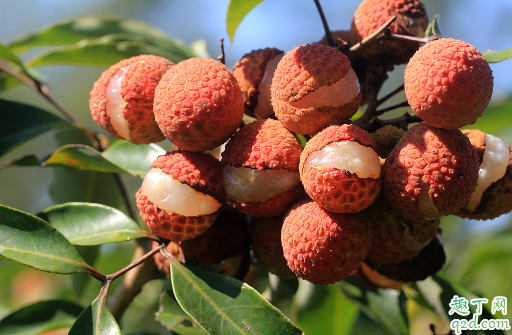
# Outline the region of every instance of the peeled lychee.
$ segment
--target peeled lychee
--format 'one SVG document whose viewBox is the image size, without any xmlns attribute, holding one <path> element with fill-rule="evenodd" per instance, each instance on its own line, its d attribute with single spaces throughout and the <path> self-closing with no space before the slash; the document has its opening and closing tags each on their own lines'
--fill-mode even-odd
<svg viewBox="0 0 512 335">
<path fill-rule="evenodd" d="M 273 75 L 278 63 L 284 54 L 284 52 L 275 48 L 266 48 L 251 51 L 250 53 L 244 55 L 235 65 L 233 69 L 233 74 L 237 80 L 244 97 L 245 109 L 245 113 L 250 116 L 255 117 L 259 119 L 263 119 L 275 115 L 271 104 L 270 91 Z"/>
<path fill-rule="evenodd" d="M 347 57 L 342 53 L 331 47 L 320 44 L 309 44 L 297 47 L 286 54 L 279 63 L 275 71 L 271 86 L 272 104 L 276 116 L 289 130 L 301 134 L 313 135 L 332 123 L 339 123 L 352 117 L 356 112 L 361 101 L 362 94 L 358 79 Z"/>
<path fill-rule="evenodd" d="M 153 104 L 156 87 L 165 72 L 175 64 L 164 58 L 152 55 L 142 55 L 120 61 L 105 71 L 95 83 L 91 92 L 89 105 L 93 119 L 104 129 L 113 136 L 130 141 L 137 144 L 144 144 L 161 141 L 165 139 L 156 122 L 153 112 Z"/>
<path fill-rule="evenodd" d="M 476 129 L 462 131 L 468 137 L 478 153 L 480 165 L 479 168 L 477 186 L 471 197 L 466 205 L 460 209 L 457 215 L 465 218 L 485 220 L 495 218 L 512 210 L 512 148 L 507 142 L 492 135 L 488 134 Z"/>
<path fill-rule="evenodd" d="M 235 78 L 225 65 L 212 59 L 190 58 L 179 63 L 166 72 L 156 89 L 154 110 L 156 122 L 166 137 L 179 148 L 190 151 L 201 151 L 210 150 L 222 144 L 234 133 L 241 123 L 244 110 L 244 106 L 242 93 Z"/>
<path fill-rule="evenodd" d="M 479 162 L 476 151 L 466 136 L 459 129 L 439 129 L 422 122 L 409 129 L 402 137 L 391 153 L 387 157 L 383 167 L 383 189 L 389 201 L 404 217 L 414 220 L 421 219 L 433 219 L 448 215 L 454 214 L 467 203 L 476 186 Z"/>
<path fill-rule="evenodd" d="M 262 217 L 269 217 L 283 215 L 304 193 L 303 187 L 300 181 L 298 169 L 302 146 L 298 138 L 283 126 L 278 120 L 266 119 L 253 122 L 245 126 L 235 133 L 226 146 L 225 150 L 222 154 L 223 174 L 224 187 L 229 205 L 241 212 L 253 216 Z"/>
<path fill-rule="evenodd" d="M 354 44 L 358 43 L 376 31 L 385 23 L 395 15 L 396 18 L 389 28 L 390 32 L 396 34 L 418 37 L 423 37 L 429 21 L 425 8 L 422 2 L 418 0 L 364 0 L 355 11 L 351 27 L 352 38 Z M 362 55 L 368 58 L 395 64 L 405 64 L 419 47 L 419 43 L 410 41 L 398 40 L 382 39 L 377 42 L 361 50 Z"/>
<path fill-rule="evenodd" d="M 184 241 L 199 235 L 211 226 L 221 211 L 221 207 L 225 197 L 222 181 L 222 166 L 216 158 L 209 154 L 180 151 L 174 151 L 158 157 L 151 165 L 151 169 L 144 179 L 141 187 L 136 194 L 137 204 L 142 218 L 151 231 L 162 238 L 177 241 Z"/>
<path fill-rule="evenodd" d="M 298 276 L 314 284 L 323 285 L 334 283 L 351 274 L 363 261 L 370 246 L 371 240 L 371 228 L 369 224 L 361 213 L 335 213 L 327 211 L 311 200 L 301 200 L 292 207 L 285 217 L 282 229 L 281 238 L 284 255 L 291 270 Z"/>
<path fill-rule="evenodd" d="M 360 211 L 370 206 L 379 194 L 381 186 L 381 166 L 377 146 L 370 134 L 361 128 L 354 125 L 346 124 L 341 126 L 331 126 L 323 130 L 307 142 L 301 157 L 299 170 L 302 183 L 309 196 L 322 207 L 330 211 L 341 213 L 352 213 Z"/>
<path fill-rule="evenodd" d="M 459 128 L 469 124 L 473 124 L 482 114 L 488 105 L 493 91 L 493 75 L 488 63 L 476 48 L 465 42 L 449 38 L 442 38 L 428 43 L 419 49 L 410 60 L 405 71 L 405 76 L 404 80 L 406 97 L 413 111 L 425 122 L 435 127 L 449 129 Z"/>
</svg>

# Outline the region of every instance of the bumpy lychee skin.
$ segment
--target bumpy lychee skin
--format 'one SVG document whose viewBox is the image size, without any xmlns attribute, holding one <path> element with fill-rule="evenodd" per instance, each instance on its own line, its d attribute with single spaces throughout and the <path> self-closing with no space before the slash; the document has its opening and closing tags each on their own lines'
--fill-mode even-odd
<svg viewBox="0 0 512 335">
<path fill-rule="evenodd" d="M 493 91 L 493 76 L 489 64 L 476 48 L 465 42 L 448 38 L 444 38 L 428 43 L 417 51 L 409 62 L 405 71 L 404 83 L 406 96 L 413 111 L 425 122 L 435 127 L 449 129 L 459 128 L 475 122 L 482 114 L 488 105 Z"/>
<path fill-rule="evenodd" d="M 283 215 L 298 199 L 304 195 L 304 190 L 300 181 L 298 169 L 302 145 L 296 136 L 285 128 L 278 120 L 266 119 L 252 122 L 240 129 L 228 142 L 222 156 L 224 188 L 226 192 L 228 204 L 242 213 L 258 217 L 269 217 Z"/>
<path fill-rule="evenodd" d="M 293 279 L 297 276 L 290 270 L 284 257 L 283 248 L 281 242 L 281 232 L 284 219 L 283 215 L 278 217 L 262 218 L 253 217 L 250 223 L 249 230 L 252 248 L 256 259 L 267 271 L 285 279 Z"/>
<path fill-rule="evenodd" d="M 483 220 L 487 220 L 495 218 L 512 210 L 512 147 L 505 141 L 476 129 L 462 131 L 469 139 L 477 151 L 480 163 L 479 170 L 479 175 L 477 186 L 468 203 L 457 212 L 458 216 L 465 218 Z"/>
<path fill-rule="evenodd" d="M 327 211 L 311 200 L 301 200 L 292 207 L 285 217 L 282 229 L 281 238 L 284 254 L 290 268 L 296 275 L 314 284 L 323 285 L 334 283 L 351 274 L 362 262 L 370 246 L 371 240 L 371 228 L 361 213 L 347 214 L 334 213 Z"/>
<path fill-rule="evenodd" d="M 271 89 L 272 103 L 276 117 L 290 130 L 297 133 L 313 135 L 331 123 L 341 123 L 354 115 L 361 101 L 362 94 L 357 76 L 351 67 L 350 62 L 346 56 L 332 47 L 320 44 L 309 44 L 297 47 L 286 54 L 279 63 L 273 77 Z"/>
<path fill-rule="evenodd" d="M 478 176 L 478 169 L 479 163 L 476 151 L 466 136 L 459 129 L 439 129 L 422 122 L 409 129 L 402 137 L 391 153 L 387 157 L 383 167 L 383 190 L 391 203 L 405 217 L 416 221 L 418 218 L 433 219 L 448 215 L 455 214 L 460 208 L 466 204 L 475 189 Z"/>
<path fill-rule="evenodd" d="M 245 111 L 247 115 L 261 119 L 273 116 L 274 114 L 270 99 L 270 87 L 275 69 L 284 52 L 275 48 L 265 48 L 251 51 L 243 56 L 235 65 L 233 69 L 233 74 L 237 80 L 243 94 L 244 99 Z"/>
<path fill-rule="evenodd" d="M 375 140 L 379 149 L 379 153 L 380 157 L 385 158 L 391 152 L 402 136 L 405 132 L 404 130 L 391 125 L 387 125 L 381 128 L 380 128 L 371 135 Z"/>
<path fill-rule="evenodd" d="M 156 121 L 166 137 L 179 148 L 190 151 L 201 151 L 210 150 L 224 143 L 236 130 L 239 126 L 244 112 L 244 106 L 242 93 L 235 78 L 225 65 L 212 59 L 191 58 L 181 62 L 166 72 L 156 89 L 155 96 L 154 112 Z"/>
<path fill-rule="evenodd" d="M 94 84 L 90 97 L 89 105 L 94 121 L 113 136 L 130 141 L 137 144 L 144 144 L 162 141 L 165 137 L 160 130 L 155 120 L 153 112 L 153 105 L 155 89 L 165 72 L 175 64 L 164 58 L 152 55 L 142 55 L 120 61 L 106 70 Z"/>
<path fill-rule="evenodd" d="M 222 166 L 216 158 L 208 154 L 182 151 L 174 151 L 158 157 L 151 165 L 151 170 L 145 178 L 141 187 L 136 194 L 136 202 L 143 220 L 153 233 L 162 238 L 177 241 L 184 241 L 198 236 L 211 226 L 221 211 L 222 202 L 226 199 L 222 183 Z"/>
<path fill-rule="evenodd" d="M 367 208 L 377 197 L 381 188 L 381 167 L 379 159 L 377 146 L 370 134 L 361 128 L 354 125 L 347 124 L 340 126 L 329 126 L 308 141 L 301 155 L 299 170 L 302 183 L 309 196 L 321 206 L 330 211 L 341 213 L 355 213 Z"/>
<path fill-rule="evenodd" d="M 370 35 L 377 30 L 393 16 L 398 16 L 389 28 L 391 33 L 419 37 L 423 37 L 429 22 L 425 8 L 422 2 L 418 0 L 364 0 L 359 6 L 354 15 L 351 27 L 352 38 L 354 44 L 359 42 Z M 405 64 L 419 47 L 419 43 L 414 43 L 410 41 L 396 40 L 382 40 L 362 50 L 364 56 L 372 59 L 375 58 L 381 61 L 388 62 L 395 64 Z"/>
</svg>

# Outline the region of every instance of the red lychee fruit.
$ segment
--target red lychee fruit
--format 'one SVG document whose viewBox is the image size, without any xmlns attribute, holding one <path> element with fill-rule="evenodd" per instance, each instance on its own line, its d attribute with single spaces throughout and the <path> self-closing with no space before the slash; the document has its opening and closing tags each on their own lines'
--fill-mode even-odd
<svg viewBox="0 0 512 335">
<path fill-rule="evenodd" d="M 245 126 L 235 133 L 226 146 L 225 150 L 222 154 L 223 174 L 224 187 L 229 205 L 241 212 L 253 216 L 262 217 L 269 217 L 283 215 L 298 199 L 304 195 L 304 190 L 300 181 L 298 169 L 302 146 L 298 138 L 283 126 L 278 120 L 266 119 L 253 122 Z"/>
<path fill-rule="evenodd" d="M 465 42 L 449 38 L 442 38 L 428 43 L 419 49 L 410 60 L 405 71 L 404 81 L 406 97 L 412 109 L 423 121 L 437 128 L 453 129 L 462 127 L 469 124 L 473 124 L 482 114 L 488 105 L 493 91 L 493 76 L 489 64 L 476 48 Z"/>
<path fill-rule="evenodd" d="M 350 124 L 339 126 L 331 126 L 321 131 L 307 143 L 301 155 L 299 170 L 302 183 L 309 196 L 322 207 L 330 211 L 340 213 L 351 213 L 358 212 L 370 206 L 379 194 L 381 186 L 381 166 L 377 146 L 370 134 L 361 128 Z"/>
<path fill-rule="evenodd" d="M 153 233 L 162 238 L 177 241 L 184 241 L 198 236 L 211 226 L 221 211 L 222 202 L 226 199 L 222 183 L 222 166 L 218 160 L 210 154 L 181 151 L 174 151 L 158 157 L 151 165 L 151 169 L 144 179 L 141 187 L 136 194 L 136 202 L 143 220 Z"/>
<path fill-rule="evenodd" d="M 332 123 L 339 123 L 352 117 L 356 112 L 361 101 L 362 94 L 358 79 L 347 57 L 342 53 L 331 47 L 320 44 L 309 44 L 297 47 L 286 54 L 279 63 L 275 71 L 271 88 L 272 104 L 276 117 L 290 130 L 297 133 L 313 135 Z"/>
<path fill-rule="evenodd" d="M 383 167 L 383 189 L 389 201 L 404 217 L 414 220 L 421 218 L 426 219 L 433 219 L 448 215 L 454 214 L 467 203 L 476 186 L 479 162 L 476 151 L 466 136 L 459 129 L 439 129 L 422 122 L 409 129 L 402 137 L 391 153 L 387 157 Z"/>
<path fill-rule="evenodd" d="M 244 97 L 245 109 L 245 113 L 250 116 L 255 117 L 259 119 L 263 119 L 275 115 L 271 104 L 270 89 L 274 72 L 278 63 L 284 54 L 284 52 L 275 48 L 266 48 L 251 51 L 243 56 L 235 65 L 233 69 L 233 74 L 237 80 Z"/>
<path fill-rule="evenodd" d="M 486 220 L 495 218 L 512 210 L 512 147 L 503 140 L 491 135 L 476 129 L 462 131 L 469 139 L 477 151 L 480 164 L 478 174 L 477 186 L 470 198 L 467 204 L 458 211 L 457 215 L 464 218 Z"/>
<path fill-rule="evenodd" d="M 152 55 L 141 55 L 121 61 L 107 69 L 94 84 L 90 97 L 89 105 L 93 119 L 104 129 L 113 136 L 130 141 L 136 144 L 144 144 L 161 141 L 165 139 L 156 122 L 153 112 L 153 104 L 156 87 L 165 72 L 175 64 L 164 58 Z"/>
<path fill-rule="evenodd" d="M 251 245 L 256 259 L 267 271 L 285 279 L 293 279 L 297 276 L 290 270 L 284 257 L 283 248 L 281 242 L 281 232 L 284 219 L 283 215 L 278 217 L 262 218 L 253 217 L 250 222 L 249 231 L 251 241 Z"/>
<path fill-rule="evenodd" d="M 396 34 L 418 37 L 423 37 L 429 21 L 425 8 L 422 2 L 418 0 L 364 0 L 359 6 L 354 15 L 351 27 L 352 38 L 354 45 L 370 35 L 381 27 L 385 23 L 395 15 L 396 18 L 389 28 L 390 32 Z M 393 64 L 405 64 L 419 47 L 419 43 L 415 43 L 410 41 L 382 39 L 381 40 L 361 50 L 361 54 L 366 57 L 372 59 L 377 59 L 382 62 L 390 62 Z"/>
<path fill-rule="evenodd" d="M 386 158 L 389 153 L 391 152 L 402 136 L 405 132 L 405 130 L 399 128 L 391 125 L 387 125 L 375 131 L 372 135 L 376 142 L 379 150 L 379 154 L 381 158 Z"/>
<path fill-rule="evenodd" d="M 370 246 L 371 240 L 371 227 L 362 213 L 335 213 L 327 211 L 311 200 L 301 200 L 294 205 L 286 215 L 282 228 L 281 239 L 283 247 L 284 255 L 291 270 L 298 276 L 314 284 L 323 285 L 334 283 L 351 274 L 363 261 Z"/>
<path fill-rule="evenodd" d="M 236 130 L 239 126 L 243 116 L 244 106 L 242 93 L 235 78 L 225 65 L 212 59 L 190 58 L 179 63 L 166 72 L 156 89 L 154 109 L 155 119 L 165 136 L 180 149 L 198 152 L 212 149 L 224 143 Z"/>
</svg>

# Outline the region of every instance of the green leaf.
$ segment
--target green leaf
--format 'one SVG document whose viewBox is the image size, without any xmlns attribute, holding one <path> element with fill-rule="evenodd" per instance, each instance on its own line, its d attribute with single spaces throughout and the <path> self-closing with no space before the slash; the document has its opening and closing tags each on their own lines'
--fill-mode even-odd
<svg viewBox="0 0 512 335">
<path fill-rule="evenodd" d="M 342 290 L 352 303 L 382 327 L 381 328 L 385 334 L 395 334 L 393 335 L 409 334 L 408 319 L 407 321 L 405 310 L 402 305 L 404 304 L 405 296 L 402 291 L 398 291 L 393 289 L 371 288 L 353 276 L 350 276 L 335 284 L 338 288 Z"/>
<path fill-rule="evenodd" d="M 100 295 L 94 300 L 92 304 L 85 309 L 76 320 L 69 332 L 68 335 L 114 335 L 121 334 L 121 331 L 116 321 L 106 306 L 106 299 L 103 299 L 101 292 Z M 105 289 L 105 285 L 102 289 Z"/>
<path fill-rule="evenodd" d="M 144 177 L 150 169 L 151 164 L 157 157 L 166 153 L 166 150 L 155 144 L 143 145 L 137 145 L 125 140 L 118 140 L 108 147 L 102 154 L 103 157 L 137 177 Z"/>
<path fill-rule="evenodd" d="M 44 46 L 57 45 L 68 45 L 76 43 L 86 38 L 100 37 L 105 35 L 122 33 L 139 34 L 163 39 L 168 36 L 162 31 L 142 21 L 130 18 L 116 17 L 85 16 L 77 18 L 65 20 L 36 32 L 21 37 L 15 40 L 8 45 L 12 51 L 18 53 L 26 51 L 31 48 Z"/>
<path fill-rule="evenodd" d="M 208 334 L 186 313 L 185 313 L 176 300 L 172 291 L 166 291 L 160 296 L 159 309 L 155 319 L 161 323 L 167 329 L 179 334 Z M 191 323 L 193 327 L 187 327 L 182 323 Z"/>
<path fill-rule="evenodd" d="M 37 215 L 48 222 L 54 227 L 62 233 L 72 244 L 81 245 L 96 245 L 109 243 L 122 242 L 137 238 L 146 237 L 156 238 L 156 236 L 150 233 L 140 229 L 138 225 L 129 217 L 117 209 L 99 204 L 83 203 L 68 203 L 53 206 L 46 209 L 41 213 Z"/>
<path fill-rule="evenodd" d="M 10 335 L 15 334 L 32 335 L 36 335 L 53 330 L 71 327 L 75 320 L 83 310 L 82 307 L 74 303 L 62 300 L 50 300 L 48 301 L 41 301 L 21 308 L 5 316 L 0 322 L 0 335 Z"/>
<path fill-rule="evenodd" d="M 56 128 L 72 127 L 68 122 L 50 113 L 38 108 L 24 104 L 0 99 L 0 118 L 3 122 L 0 122 L 0 157 L 4 154 L 18 145 L 34 137 Z"/>
<path fill-rule="evenodd" d="M 239 25 L 245 16 L 254 8 L 265 0 L 230 0 L 228 7 L 227 14 L 226 23 L 228 35 L 231 42 L 233 42 L 235 33 Z"/>
<path fill-rule="evenodd" d="M 230 277 L 215 273 L 198 269 L 180 262 L 172 257 L 171 262 L 171 275 L 174 293 L 182 308 L 210 334 L 304 334 L 297 327 L 278 310 L 264 299 L 259 293 L 245 283 Z"/>
<path fill-rule="evenodd" d="M 0 60 L 5 60 L 12 63 L 17 65 L 21 67 L 23 66 L 21 60 L 7 47 L 0 43 Z"/>
<path fill-rule="evenodd" d="M 89 273 L 98 272 L 87 265 L 70 242 L 57 230 L 45 221 L 35 216 L 29 214 L 0 204 L 0 254 L 5 257 L 12 260 L 40 270 L 55 273 L 67 274 L 78 273 Z"/>
<path fill-rule="evenodd" d="M 442 37 L 444 37 L 444 35 L 442 33 L 440 26 L 439 14 L 436 14 L 433 20 L 430 22 L 425 31 L 424 37 L 427 38 L 434 35 L 438 35 Z"/>
<path fill-rule="evenodd" d="M 39 166 L 41 165 L 41 161 L 34 155 L 26 155 L 22 157 L 14 160 L 4 162 L 4 163 L 0 164 L 0 169 L 10 166 Z"/>
<path fill-rule="evenodd" d="M 482 53 L 482 54 L 489 64 L 490 63 L 496 63 L 512 58 L 512 48 L 507 49 L 499 51 L 486 51 Z"/>
</svg>

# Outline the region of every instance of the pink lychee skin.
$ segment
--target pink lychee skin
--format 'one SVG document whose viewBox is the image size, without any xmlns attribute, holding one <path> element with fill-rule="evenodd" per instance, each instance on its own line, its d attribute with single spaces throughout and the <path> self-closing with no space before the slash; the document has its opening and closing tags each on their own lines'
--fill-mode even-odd
<svg viewBox="0 0 512 335">
<path fill-rule="evenodd" d="M 318 44 L 310 44 L 297 47 L 283 56 L 275 70 L 271 88 L 271 94 L 272 104 L 276 117 L 282 122 L 285 127 L 294 132 L 305 135 L 313 135 L 332 123 L 340 123 L 355 115 L 362 98 L 361 91 L 352 101 L 340 106 L 334 106 L 314 107 L 306 109 L 301 109 L 290 106 L 290 103 L 297 102 L 308 94 L 324 86 L 328 86 L 337 82 L 347 74 L 351 68 L 350 62 L 344 54 L 329 46 Z"/>
<path fill-rule="evenodd" d="M 183 151 L 174 151 L 158 157 L 151 165 L 152 168 L 157 168 L 181 182 L 187 184 L 199 192 L 210 196 L 222 203 L 225 199 L 225 195 L 222 180 L 222 166 L 218 160 L 210 154 L 204 153 L 198 153 Z M 167 210 L 162 209 L 148 199 L 146 195 L 139 189 L 136 195 L 136 202 L 143 220 L 153 233 L 162 238 L 175 241 L 184 241 L 196 237 L 208 229 L 220 213 L 221 208 L 215 212 L 209 214 L 191 217 L 184 216 Z"/>
<path fill-rule="evenodd" d="M 170 141 L 181 149 L 197 152 L 213 149 L 226 141 L 238 128 L 242 119 L 244 111 L 244 105 L 242 93 L 235 78 L 225 65 L 212 59 L 191 58 L 181 62 L 166 72 L 156 89 L 154 111 L 156 121 L 164 134 Z"/>
<path fill-rule="evenodd" d="M 95 83 L 91 92 L 89 104 L 93 120 L 113 136 L 121 138 L 111 125 L 110 118 L 106 112 L 107 95 L 106 90 L 108 84 L 112 77 L 122 68 L 129 67 L 121 84 L 121 88 L 120 93 L 124 102 L 122 106 L 123 110 L 123 116 L 126 120 L 130 135 L 130 141 L 136 144 L 144 144 L 163 141 L 165 137 L 160 130 L 155 120 L 153 112 L 153 104 L 156 87 L 165 72 L 172 67 L 174 63 L 164 58 L 152 55 L 142 55 L 123 60 L 115 64 L 105 71 Z"/>
<path fill-rule="evenodd" d="M 383 167 L 383 189 L 391 204 L 405 217 L 414 220 L 422 217 L 418 209 L 418 198 L 421 188 L 420 181 L 429 187 L 428 192 L 440 214 L 444 216 L 454 214 L 467 203 L 476 186 L 478 176 L 479 162 L 477 153 L 467 137 L 459 129 L 439 129 L 422 122 L 409 129 L 402 137 L 391 153 L 387 157 Z"/>
<path fill-rule="evenodd" d="M 474 123 L 482 114 L 488 105 L 493 93 L 493 75 L 488 63 L 476 48 L 465 42 L 449 38 L 442 38 L 428 43 L 419 49 L 410 60 L 405 71 L 404 83 L 406 96 L 412 109 L 422 120 L 431 125 L 439 128 L 452 129 L 459 128 Z"/>
<path fill-rule="evenodd" d="M 328 210 L 339 213 L 354 213 L 363 210 L 372 204 L 379 194 L 381 187 L 381 178 L 362 178 L 345 170 L 341 170 L 336 168 L 322 169 L 311 168 L 306 172 L 304 172 L 304 166 L 310 154 L 320 150 L 329 144 L 346 140 L 354 141 L 364 146 L 370 147 L 378 153 L 377 145 L 375 141 L 368 132 L 357 126 L 349 124 L 339 126 L 331 126 L 321 131 L 309 141 L 307 143 L 301 155 L 299 170 L 301 176 L 301 180 L 308 195 L 321 206 Z"/>
</svg>

